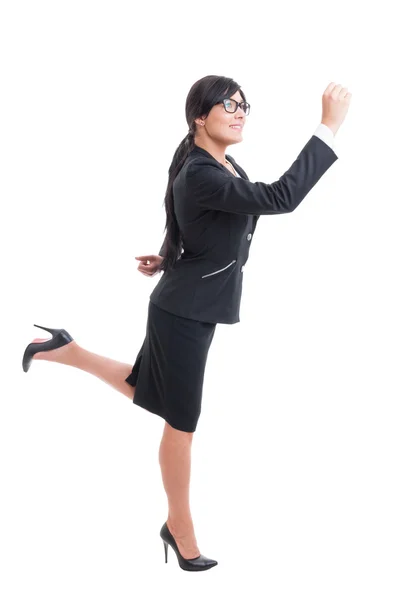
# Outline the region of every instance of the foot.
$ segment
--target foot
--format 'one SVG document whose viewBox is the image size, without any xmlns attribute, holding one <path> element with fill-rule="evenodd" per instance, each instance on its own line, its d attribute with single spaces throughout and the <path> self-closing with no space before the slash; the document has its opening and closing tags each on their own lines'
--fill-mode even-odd
<svg viewBox="0 0 398 600">
<path fill-rule="evenodd" d="M 62 362 L 62 357 L 64 357 L 66 353 L 68 354 L 72 351 L 77 347 L 77 343 L 74 340 L 61 347 L 50 350 L 38 352 L 33 355 L 32 360 L 39 359 L 56 362 Z M 35 338 L 31 343 L 43 342 L 47 341 L 53 338 Z"/>
<path fill-rule="evenodd" d="M 174 527 L 167 519 L 167 525 L 170 532 L 174 538 L 176 542 L 178 548 L 181 554 L 186 560 L 190 560 L 199 557 L 201 553 L 197 545 L 195 536 L 193 532 L 184 535 L 176 529 Z"/>
</svg>

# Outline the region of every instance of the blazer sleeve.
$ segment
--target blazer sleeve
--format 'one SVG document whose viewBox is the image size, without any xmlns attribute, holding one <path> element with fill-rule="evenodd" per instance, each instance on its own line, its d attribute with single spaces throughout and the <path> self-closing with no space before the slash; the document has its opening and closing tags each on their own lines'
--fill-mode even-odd
<svg viewBox="0 0 398 600">
<path fill-rule="evenodd" d="M 291 166 L 277 181 L 269 184 L 261 182 L 251 182 L 247 179 L 232 176 L 222 165 L 218 166 L 211 158 L 201 157 L 188 165 L 186 173 L 186 181 L 189 194 L 202 208 L 241 214 L 264 215 L 286 213 L 293 212 L 322 176 L 338 158 L 334 150 L 316 135 L 312 135 Z"/>
</svg>

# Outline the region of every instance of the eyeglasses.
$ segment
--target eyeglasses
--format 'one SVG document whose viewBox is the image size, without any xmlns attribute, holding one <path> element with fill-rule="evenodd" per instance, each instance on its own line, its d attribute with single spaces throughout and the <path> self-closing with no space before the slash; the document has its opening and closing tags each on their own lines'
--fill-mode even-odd
<svg viewBox="0 0 398 600">
<path fill-rule="evenodd" d="M 226 112 L 231 113 L 235 113 L 239 107 L 237 106 L 241 107 L 244 112 L 246 116 L 249 115 L 250 111 L 250 104 L 244 101 L 240 102 L 238 102 L 233 99 L 228 98 L 221 100 L 223 101 L 218 104 L 223 104 L 226 111 Z"/>
</svg>

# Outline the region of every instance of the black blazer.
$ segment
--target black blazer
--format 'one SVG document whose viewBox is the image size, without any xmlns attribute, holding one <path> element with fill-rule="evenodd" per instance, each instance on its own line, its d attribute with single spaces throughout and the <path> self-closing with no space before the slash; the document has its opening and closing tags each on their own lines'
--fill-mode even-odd
<svg viewBox="0 0 398 600">
<path fill-rule="evenodd" d="M 233 324 L 240 321 L 239 314 L 242 290 L 243 269 L 248 259 L 250 246 L 258 219 L 262 215 L 289 213 L 295 209 L 323 175 L 338 158 L 334 150 L 316 135 L 312 135 L 290 168 L 276 181 L 270 184 L 259 182 L 250 182 L 246 173 L 230 155 L 225 155 L 241 177 L 236 177 L 207 151 L 195 144 L 173 184 L 174 209 L 181 232 L 183 249 L 173 269 L 165 270 L 150 296 L 150 300 L 161 308 L 177 315 L 205 322 Z M 164 256 L 164 241 L 158 255 Z"/>
</svg>

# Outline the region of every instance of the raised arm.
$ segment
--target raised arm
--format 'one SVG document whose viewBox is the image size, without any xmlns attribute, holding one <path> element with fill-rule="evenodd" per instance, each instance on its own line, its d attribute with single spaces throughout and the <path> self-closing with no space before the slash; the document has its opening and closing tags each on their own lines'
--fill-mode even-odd
<svg viewBox="0 0 398 600">
<path fill-rule="evenodd" d="M 222 166 L 218 166 L 213 159 L 205 157 L 192 161 L 186 170 L 187 184 L 190 197 L 197 202 L 200 207 L 233 213 L 244 214 L 262 215 L 288 213 L 296 209 L 301 202 L 322 176 L 339 157 L 323 139 L 313 134 L 288 170 L 276 181 L 269 184 L 261 182 L 251 182 L 245 179 L 231 176 Z"/>
</svg>

